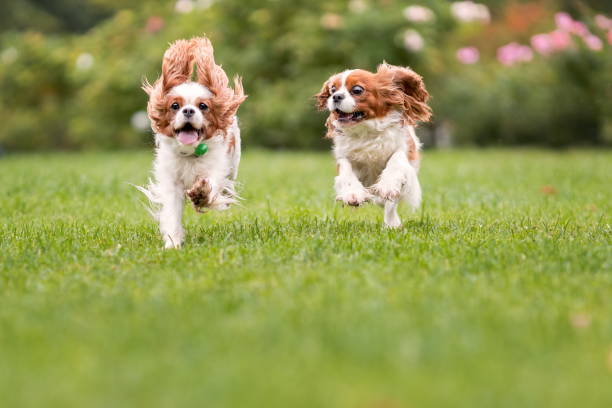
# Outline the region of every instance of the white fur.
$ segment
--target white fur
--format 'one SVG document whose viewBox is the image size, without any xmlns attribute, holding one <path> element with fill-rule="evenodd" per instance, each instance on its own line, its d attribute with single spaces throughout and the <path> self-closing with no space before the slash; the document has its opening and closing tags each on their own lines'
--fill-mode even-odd
<svg viewBox="0 0 612 408">
<path fill-rule="evenodd" d="M 153 179 L 146 188 L 138 187 L 148 198 L 152 205 L 152 214 L 158 220 L 165 248 L 177 248 L 182 245 L 185 233 L 182 224 L 182 217 L 185 193 L 198 181 L 203 178 L 207 180 L 212 190 L 210 194 L 211 202 L 208 208 L 219 210 L 225 209 L 237 200 L 235 185 L 241 153 L 240 134 L 236 116 L 226 132 L 219 131 L 210 138 L 204 141 L 208 146 L 208 152 L 199 158 L 192 154 L 194 147 L 182 145 L 175 138 L 160 134 L 155 134 L 156 146 L 153 167 Z M 176 87 L 171 91 L 183 97 L 187 104 L 195 104 L 195 98 L 211 96 L 210 91 L 199 84 L 187 83 Z M 206 119 L 202 116 L 202 127 L 207 125 Z M 229 145 L 233 136 L 234 148 Z"/>
<path fill-rule="evenodd" d="M 194 127 L 199 129 L 203 127 L 205 120 L 204 116 L 200 109 L 195 105 L 197 98 L 209 98 L 213 96 L 211 92 L 207 88 L 200 84 L 195 82 L 188 82 L 175 86 L 169 93 L 170 96 L 182 96 L 186 103 L 179 110 L 174 119 L 172 125 L 174 129 L 181 129 L 187 122 L 191 122 Z M 185 108 L 190 108 L 195 111 L 195 115 L 190 118 L 186 118 L 183 113 Z"/>
<path fill-rule="evenodd" d="M 419 207 L 421 200 L 421 190 L 418 178 L 419 161 L 408 161 L 409 138 L 413 139 L 419 150 L 421 145 L 412 126 L 406 125 L 400 112 L 394 111 L 383 118 L 365 120 L 356 124 L 344 125 L 338 121 L 334 121 L 334 153 L 338 167 L 338 174 L 335 179 L 336 199 L 350 205 L 359 205 L 367 201 L 372 201 L 385 206 L 385 224 L 393 228 L 401 226 L 401 222 L 397 213 L 397 204 L 402 198 L 414 208 Z"/>
<path fill-rule="evenodd" d="M 346 81 L 348 77 L 354 70 L 347 70 L 340 74 L 341 76 L 341 87 L 334 92 L 331 93 L 331 97 L 328 99 L 327 104 L 329 111 L 334 111 L 336 108 L 344 112 L 349 113 L 353 112 L 356 106 L 356 102 L 349 91 L 346 86 Z M 344 99 L 338 104 L 333 101 L 333 95 L 343 95 Z"/>
</svg>

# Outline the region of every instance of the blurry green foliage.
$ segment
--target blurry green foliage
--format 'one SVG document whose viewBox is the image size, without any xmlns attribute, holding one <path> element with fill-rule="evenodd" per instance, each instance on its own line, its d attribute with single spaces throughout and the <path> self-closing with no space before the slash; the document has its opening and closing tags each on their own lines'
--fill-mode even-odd
<svg viewBox="0 0 612 408">
<path fill-rule="evenodd" d="M 168 43 L 178 38 L 208 34 L 216 48 L 216 57 L 230 75 L 241 74 L 249 97 L 239 112 L 245 145 L 299 148 L 321 148 L 329 145 L 323 138 L 325 115 L 314 110 L 312 97 L 328 76 L 351 66 L 373 70 L 381 61 L 410 66 L 424 76 L 433 98 L 435 125 L 449 123 L 457 142 L 483 144 L 536 144 L 558 146 L 580 143 L 603 144 L 611 141 L 610 87 L 612 71 L 609 45 L 598 53 L 582 49 L 512 67 L 499 66 L 493 55 L 483 55 L 478 64 L 466 66 L 457 63 L 454 52 L 469 41 L 488 41 L 481 25 L 459 25 L 452 17 L 446 0 L 419 1 L 435 12 L 435 20 L 424 23 L 408 22 L 402 12 L 407 2 L 390 0 L 343 1 L 339 0 L 193 0 L 190 13 L 177 13 L 174 1 L 112 0 L 84 0 L 82 19 L 71 20 L 71 0 L 55 1 L 27 0 L 18 7 L 10 0 L 12 14 L 31 9 L 36 31 L 22 24 L 5 27 L 0 39 L 0 147 L 11 149 L 54 148 L 109 148 L 150 146 L 151 134 L 134 128 L 130 122 L 134 114 L 145 109 L 147 96 L 139 89 L 143 77 L 153 81 L 160 73 L 162 55 Z M 403 35 L 406 29 L 416 29 L 425 40 L 425 49 L 416 52 L 405 49 Z M 70 34 L 94 25 L 84 34 Z"/>
<path fill-rule="evenodd" d="M 612 112 L 609 101 L 612 100 L 611 75 L 612 53 L 595 53 L 584 49 L 576 52 L 560 54 L 545 60 L 537 60 L 514 67 L 505 67 L 493 65 L 460 69 L 456 74 L 445 79 L 445 101 L 438 105 L 438 114 L 453 124 L 453 134 L 459 144 L 473 143 L 481 145 L 498 144 L 532 144 L 552 146 L 612 144 L 612 129 L 608 128 L 612 123 Z"/>
</svg>

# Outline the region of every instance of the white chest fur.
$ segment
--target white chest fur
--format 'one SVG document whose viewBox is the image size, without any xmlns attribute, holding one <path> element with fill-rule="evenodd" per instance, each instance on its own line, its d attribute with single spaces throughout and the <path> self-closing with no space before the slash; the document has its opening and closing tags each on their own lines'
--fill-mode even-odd
<svg viewBox="0 0 612 408">
<path fill-rule="evenodd" d="M 203 177 L 214 177 L 220 179 L 235 179 L 240 155 L 240 136 L 236 120 L 228 130 L 228 136 L 220 133 L 205 141 L 208 146 L 208 152 L 199 158 L 193 155 L 183 156 L 175 139 L 161 135 L 157 135 L 157 143 L 156 156 L 154 164 L 154 170 L 158 179 L 162 179 L 162 184 L 167 184 L 177 185 L 184 189 L 190 188 L 197 179 Z M 228 145 L 233 138 L 233 146 Z"/>
<path fill-rule="evenodd" d="M 353 126 L 345 128 L 334 135 L 334 153 L 337 159 L 342 158 L 348 159 L 362 183 L 369 185 L 373 184 L 381 173 L 392 154 L 398 151 L 408 153 L 408 141 L 411 136 L 410 128 L 403 123 L 399 115 L 391 114 L 384 118 L 368 120 Z"/>
</svg>

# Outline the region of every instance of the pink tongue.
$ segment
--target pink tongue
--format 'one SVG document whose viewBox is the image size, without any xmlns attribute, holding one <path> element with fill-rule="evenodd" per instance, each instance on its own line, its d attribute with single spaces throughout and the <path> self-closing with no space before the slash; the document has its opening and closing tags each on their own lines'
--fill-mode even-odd
<svg viewBox="0 0 612 408">
<path fill-rule="evenodd" d="M 190 131 L 180 131 L 177 137 L 178 140 L 181 144 L 188 145 L 195 143 L 198 139 L 198 135 L 197 131 L 193 130 L 188 130 Z"/>
</svg>

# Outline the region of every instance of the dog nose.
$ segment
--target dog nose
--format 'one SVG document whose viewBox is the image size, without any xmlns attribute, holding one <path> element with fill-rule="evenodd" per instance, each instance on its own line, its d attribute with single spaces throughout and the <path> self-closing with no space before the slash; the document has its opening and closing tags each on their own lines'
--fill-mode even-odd
<svg viewBox="0 0 612 408">
<path fill-rule="evenodd" d="M 182 112 L 185 117 L 189 118 L 195 114 L 195 109 L 187 107 L 185 107 L 182 111 Z"/>
<path fill-rule="evenodd" d="M 345 98 L 345 95 L 341 93 L 337 93 L 333 95 L 333 101 L 337 103 L 341 101 Z"/>
</svg>

